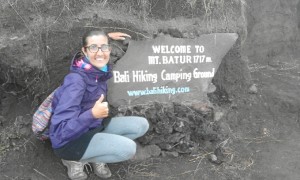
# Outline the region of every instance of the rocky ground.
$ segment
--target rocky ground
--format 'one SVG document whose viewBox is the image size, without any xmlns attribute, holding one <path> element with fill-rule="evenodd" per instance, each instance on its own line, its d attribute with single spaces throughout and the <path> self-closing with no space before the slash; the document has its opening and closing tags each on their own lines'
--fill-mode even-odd
<svg viewBox="0 0 300 180">
<path fill-rule="evenodd" d="M 200 127 L 194 122 L 192 127 L 198 127 L 197 131 L 186 139 L 185 143 L 178 144 L 181 134 L 169 136 L 174 146 L 169 149 L 163 146 L 165 142 L 161 140 L 151 145 L 147 144 L 147 135 L 139 140 L 138 152 L 134 160 L 110 165 L 114 175 L 109 179 L 158 179 L 208 179 L 279 180 L 283 179 L 292 180 L 299 179 L 300 137 L 300 67 L 300 4 L 299 0 L 268 0 L 263 2 L 251 0 L 235 4 L 237 0 L 225 5 L 223 15 L 215 14 L 219 19 L 207 21 L 208 13 L 213 13 L 213 6 L 220 7 L 218 3 L 202 4 L 198 1 L 185 1 L 180 8 L 166 1 L 155 4 L 151 1 L 138 0 L 127 9 L 126 4 L 103 1 L 95 1 L 87 4 L 83 1 L 34 1 L 7 1 L 2 4 L 0 34 L 0 75 L 0 111 L 1 140 L 0 145 L 0 179 L 62 180 L 67 179 L 66 169 L 54 155 L 48 142 L 42 143 L 33 136 L 30 129 L 32 112 L 45 95 L 58 85 L 66 72 L 70 58 L 79 46 L 77 38 L 83 29 L 93 26 L 108 27 L 112 30 L 123 30 L 132 35 L 135 41 L 154 37 L 159 33 L 181 38 L 192 38 L 208 32 L 237 32 L 240 36 L 239 41 L 225 57 L 213 81 L 217 88 L 215 93 L 209 94 L 210 106 L 207 110 L 195 112 L 179 104 L 148 104 L 153 110 L 143 114 L 140 106 L 123 109 L 118 113 L 143 115 L 155 121 L 163 115 L 161 111 L 173 112 L 168 117 L 170 122 L 175 119 L 179 123 L 190 114 L 196 115 L 203 122 Z M 112 54 L 116 60 L 123 55 L 124 51 L 117 51 Z M 86 170 L 89 174 L 89 179 L 97 179 L 87 165 Z M 189 132 L 171 125 L 172 132 Z M 152 127 L 152 132 L 159 136 L 159 129 Z M 194 148 L 189 149 L 184 145 L 194 143 Z M 187 10 L 190 14 L 186 14 L 179 10 Z M 170 128 L 166 122 L 166 129 Z M 122 43 L 116 45 L 123 47 Z M 165 7 L 163 13 L 161 7 Z"/>
</svg>

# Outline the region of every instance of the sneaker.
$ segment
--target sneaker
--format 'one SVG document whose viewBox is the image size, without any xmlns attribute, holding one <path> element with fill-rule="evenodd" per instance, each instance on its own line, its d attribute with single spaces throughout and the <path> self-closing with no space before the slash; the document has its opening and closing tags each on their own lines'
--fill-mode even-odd
<svg viewBox="0 0 300 180">
<path fill-rule="evenodd" d="M 68 171 L 68 175 L 71 180 L 83 180 L 87 179 L 87 175 L 84 171 L 83 172 L 84 168 L 85 163 L 75 161 L 71 161 L 63 160 L 62 158 L 62 163 L 67 167 Z"/>
<path fill-rule="evenodd" d="M 104 178 L 108 178 L 112 176 L 110 175 L 112 175 L 110 170 L 108 166 L 106 165 L 108 164 L 102 163 L 91 163 L 95 173 L 98 177 Z"/>
</svg>

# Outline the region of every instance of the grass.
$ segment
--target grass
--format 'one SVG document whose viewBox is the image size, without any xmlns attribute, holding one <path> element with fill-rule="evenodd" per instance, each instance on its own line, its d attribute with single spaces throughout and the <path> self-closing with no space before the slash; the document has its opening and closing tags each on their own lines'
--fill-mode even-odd
<svg viewBox="0 0 300 180">
<path fill-rule="evenodd" d="M 23 153 L 26 153 L 28 144 L 34 145 L 30 140 L 30 138 L 29 137 L 25 137 L 21 132 L 22 127 L 27 129 L 30 126 L 25 126 L 25 121 L 21 116 L 17 116 L 19 117 L 16 117 L 13 123 L 1 130 L 0 135 L 0 158 L 5 155 L 8 151 L 15 150 L 22 150 Z"/>
<path fill-rule="evenodd" d="M 145 178 L 157 178 L 161 176 L 158 173 L 151 171 L 151 168 L 154 168 L 155 166 L 159 166 L 160 162 L 155 162 L 155 160 L 153 159 L 148 159 L 148 160 L 141 162 L 130 162 L 123 165 L 119 168 L 115 174 L 117 175 L 119 179 L 129 179 L 138 177 Z"/>
</svg>

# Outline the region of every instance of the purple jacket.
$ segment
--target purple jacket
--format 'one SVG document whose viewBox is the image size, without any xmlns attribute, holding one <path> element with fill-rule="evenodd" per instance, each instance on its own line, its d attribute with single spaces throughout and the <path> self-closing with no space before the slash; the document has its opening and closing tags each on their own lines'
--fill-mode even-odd
<svg viewBox="0 0 300 180">
<path fill-rule="evenodd" d="M 102 71 L 93 66 L 89 69 L 84 69 L 82 65 L 82 67 L 78 67 L 75 62 L 79 59 L 83 59 L 83 62 L 87 63 L 86 58 L 82 58 L 81 54 L 77 53 L 72 60 L 70 71 L 71 71 L 64 79 L 63 83 L 55 92 L 52 104 L 53 112 L 51 119 L 50 128 L 50 139 L 52 143 L 52 148 L 59 148 L 72 140 L 76 139 L 84 133 L 101 125 L 103 119 L 95 119 L 92 114 L 91 109 L 103 93 L 106 97 L 107 91 L 107 80 L 112 77 L 109 67 L 107 72 Z"/>
</svg>

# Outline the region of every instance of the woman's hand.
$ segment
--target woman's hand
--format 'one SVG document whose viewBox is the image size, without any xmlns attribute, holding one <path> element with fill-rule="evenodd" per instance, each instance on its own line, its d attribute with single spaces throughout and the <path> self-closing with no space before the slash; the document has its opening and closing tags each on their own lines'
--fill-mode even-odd
<svg viewBox="0 0 300 180">
<path fill-rule="evenodd" d="M 95 119 L 96 118 L 104 118 L 108 116 L 109 114 L 108 103 L 106 102 L 101 102 L 104 100 L 104 96 L 102 93 L 98 101 L 96 101 L 96 102 L 92 109 L 92 113 Z"/>
<path fill-rule="evenodd" d="M 131 36 L 125 33 L 119 32 L 110 32 L 112 33 L 108 33 L 108 35 L 111 39 L 116 40 L 125 40 L 126 36 L 127 37 L 131 38 Z"/>
</svg>

